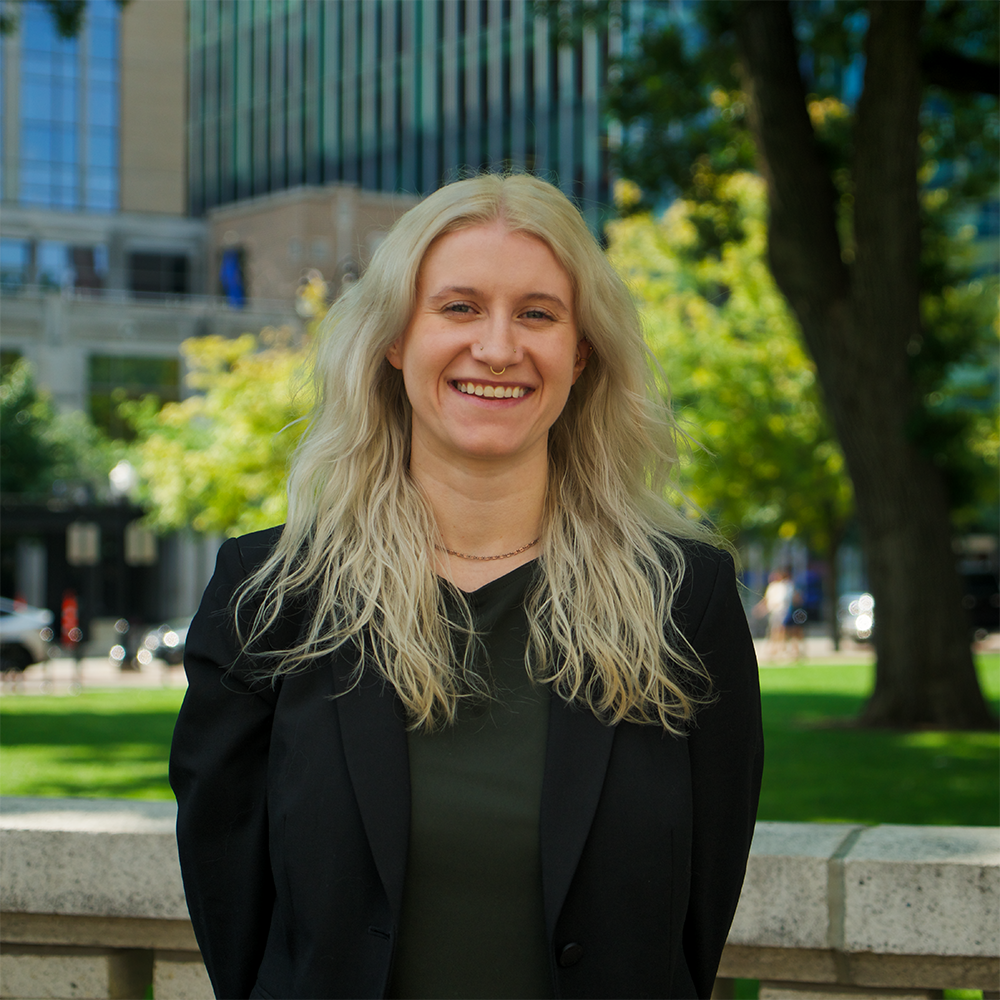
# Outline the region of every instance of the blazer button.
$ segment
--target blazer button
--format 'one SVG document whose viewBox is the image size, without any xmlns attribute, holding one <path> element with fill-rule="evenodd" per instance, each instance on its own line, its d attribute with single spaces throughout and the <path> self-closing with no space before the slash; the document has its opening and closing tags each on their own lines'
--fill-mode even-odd
<svg viewBox="0 0 1000 1000">
<path fill-rule="evenodd" d="M 560 967 L 567 968 L 573 966 L 579 962 L 584 952 L 584 948 L 578 943 L 571 943 L 564 946 L 561 950 L 558 957 L 558 963 Z"/>
</svg>

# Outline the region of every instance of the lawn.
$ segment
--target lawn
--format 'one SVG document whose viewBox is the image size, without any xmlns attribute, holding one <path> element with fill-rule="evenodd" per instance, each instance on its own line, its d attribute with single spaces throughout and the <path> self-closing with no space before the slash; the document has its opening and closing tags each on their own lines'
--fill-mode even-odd
<svg viewBox="0 0 1000 1000">
<path fill-rule="evenodd" d="M 873 682 L 870 665 L 815 665 L 800 667 L 765 667 L 761 672 L 767 752 L 760 815 L 761 820 L 882 822 L 919 824 L 994 825 L 1000 822 L 999 733 L 864 731 L 850 726 Z M 75 796 L 170 799 L 166 776 L 169 741 L 182 690 L 85 691 L 79 695 L 3 696 L 0 700 L 0 793 L 7 795 Z M 982 685 L 996 712 L 1000 707 L 1000 653 L 979 657 Z"/>
<path fill-rule="evenodd" d="M 858 729 L 852 725 L 873 684 L 873 667 L 864 664 L 803 666 L 799 668 L 766 667 L 760 670 L 765 731 L 765 770 L 759 817 L 766 820 L 961 825 L 997 825 L 1000 821 L 1000 734 L 993 732 L 892 731 Z M 1000 653 L 978 657 L 981 685 L 995 712 L 1000 711 Z"/>
<path fill-rule="evenodd" d="M 173 798 L 167 780 L 167 759 L 172 731 L 184 692 L 177 689 L 147 690 L 91 690 L 69 695 L 4 695 L 0 700 L 0 795 L 103 797 L 153 799 Z"/>
</svg>

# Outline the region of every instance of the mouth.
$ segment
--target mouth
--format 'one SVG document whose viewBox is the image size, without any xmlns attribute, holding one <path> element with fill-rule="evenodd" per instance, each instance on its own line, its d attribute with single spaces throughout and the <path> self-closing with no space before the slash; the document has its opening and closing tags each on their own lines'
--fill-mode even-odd
<svg viewBox="0 0 1000 1000">
<path fill-rule="evenodd" d="M 486 398 L 520 398 L 534 390 L 524 386 L 498 385 L 482 382 L 467 380 L 456 380 L 450 383 L 460 392 L 469 395 Z"/>
</svg>

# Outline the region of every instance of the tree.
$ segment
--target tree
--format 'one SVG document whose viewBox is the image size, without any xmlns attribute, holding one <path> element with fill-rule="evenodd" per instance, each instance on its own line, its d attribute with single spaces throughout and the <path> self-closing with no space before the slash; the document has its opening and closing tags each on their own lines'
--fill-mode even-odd
<svg viewBox="0 0 1000 1000">
<path fill-rule="evenodd" d="M 60 486 L 83 486 L 92 494 L 100 495 L 108 489 L 108 472 L 123 453 L 122 447 L 110 441 L 81 413 L 59 414 L 53 406 L 47 394 L 36 386 L 31 365 L 21 358 L 4 372 L 0 386 L 0 492 L 25 496 L 45 497 Z"/>
<path fill-rule="evenodd" d="M 58 35 L 63 38 L 74 38 L 78 36 L 83 24 L 87 4 L 87 0 L 40 0 L 49 12 Z M 17 18 L 9 7 L 0 13 L 0 35 L 12 34 L 17 29 Z M 118 7 L 122 10 L 131 0 L 115 0 Z"/>
<path fill-rule="evenodd" d="M 852 479 L 871 585 L 878 607 L 876 687 L 861 720 L 870 725 L 980 727 L 994 724 L 977 683 L 952 548 L 952 512 L 958 505 L 946 452 L 962 445 L 954 433 L 932 440 L 947 422 L 933 412 L 927 385 L 942 382 L 964 345 L 948 341 L 921 311 L 922 208 L 920 178 L 934 182 L 930 156 L 921 163 L 921 144 L 959 168 L 953 203 L 996 176 L 996 106 L 970 93 L 980 86 L 996 94 L 997 7 L 978 3 L 875 2 L 793 6 L 785 0 L 700 4 L 698 27 L 712 43 L 699 47 L 676 23 L 650 34 L 625 64 L 613 105 L 626 127 L 623 169 L 656 191 L 700 193 L 701 177 L 745 167 L 750 149 L 766 184 L 769 204 L 768 257 L 772 273 L 801 327 Z M 844 73 L 863 69 L 863 86 L 853 115 L 826 115 L 835 85 L 844 86 Z M 670 145 L 684 147 L 685 125 L 702 147 L 686 177 Z M 803 78 L 803 67 L 810 69 L 811 96 Z M 946 85 L 961 92 L 956 98 L 940 88 Z"/>
<path fill-rule="evenodd" d="M 836 554 L 854 504 L 841 450 L 831 434 L 819 396 L 814 367 L 803 349 L 797 325 L 766 267 L 766 195 L 762 179 L 745 171 L 717 179 L 713 201 L 677 199 L 663 215 L 633 214 L 608 226 L 609 255 L 641 305 L 648 340 L 667 375 L 674 408 L 693 445 L 693 459 L 682 467 L 682 491 L 725 531 L 745 533 L 769 543 L 798 536 L 831 567 L 830 593 L 836 593 Z M 618 202 L 638 199 L 638 188 L 621 181 Z M 720 229 L 730 235 L 717 250 L 706 247 L 707 240 L 716 245 Z"/>
<path fill-rule="evenodd" d="M 289 458 L 301 436 L 312 396 L 296 377 L 306 352 L 289 329 L 267 329 L 258 337 L 249 333 L 232 340 L 217 336 L 188 339 L 180 347 L 189 369 L 187 383 L 198 392 L 183 401 L 167 403 L 159 410 L 154 399 L 124 404 L 125 412 L 139 433 L 136 465 L 144 484 L 142 498 L 149 508 L 151 522 L 163 529 L 193 528 L 200 532 L 244 533 L 284 522 L 286 511 L 285 479 Z"/>
</svg>

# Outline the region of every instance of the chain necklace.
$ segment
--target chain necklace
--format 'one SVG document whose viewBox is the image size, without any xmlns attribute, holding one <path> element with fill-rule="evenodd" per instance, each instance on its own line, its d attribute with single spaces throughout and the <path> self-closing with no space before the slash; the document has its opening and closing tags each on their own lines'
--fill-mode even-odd
<svg viewBox="0 0 1000 1000">
<path fill-rule="evenodd" d="M 434 547 L 440 551 L 443 551 L 452 556 L 468 560 L 481 561 L 491 561 L 507 559 L 522 553 L 536 545 L 540 540 L 540 536 L 532 541 L 512 551 L 498 555 L 481 556 L 462 553 L 445 547 L 440 545 Z"/>
</svg>

